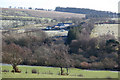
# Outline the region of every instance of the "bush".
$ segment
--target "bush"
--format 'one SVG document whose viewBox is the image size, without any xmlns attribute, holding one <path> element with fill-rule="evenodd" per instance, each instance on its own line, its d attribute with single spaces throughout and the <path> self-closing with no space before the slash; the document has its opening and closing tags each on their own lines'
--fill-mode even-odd
<svg viewBox="0 0 120 80">
<path fill-rule="evenodd" d="M 79 64 L 82 66 L 80 67 L 85 68 L 89 68 L 89 66 L 90 68 L 89 63 L 85 62 L 83 62 Z"/>
<path fill-rule="evenodd" d="M 4 70 L 1 72 L 9 72 L 9 70 Z"/>
<path fill-rule="evenodd" d="M 32 69 L 32 73 L 37 74 L 37 70 L 36 69 Z"/>
</svg>

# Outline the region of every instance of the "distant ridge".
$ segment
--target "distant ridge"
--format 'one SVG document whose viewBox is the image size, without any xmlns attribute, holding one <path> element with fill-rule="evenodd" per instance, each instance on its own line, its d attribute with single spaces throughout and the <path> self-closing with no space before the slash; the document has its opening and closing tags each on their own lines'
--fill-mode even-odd
<svg viewBox="0 0 120 80">
<path fill-rule="evenodd" d="M 105 17 L 112 18 L 116 18 L 117 17 L 117 13 L 115 13 L 107 11 L 102 11 L 90 9 L 83 8 L 79 8 L 65 7 L 56 7 L 55 11 L 64 12 L 74 13 L 81 14 L 86 14 L 86 17 L 90 18 L 90 17 L 94 18 Z"/>
</svg>

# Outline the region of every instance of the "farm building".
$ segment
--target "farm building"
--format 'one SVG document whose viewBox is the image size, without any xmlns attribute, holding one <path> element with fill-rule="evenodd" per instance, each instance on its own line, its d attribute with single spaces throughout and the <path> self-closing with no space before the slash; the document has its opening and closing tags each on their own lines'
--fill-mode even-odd
<svg viewBox="0 0 120 80">
<path fill-rule="evenodd" d="M 53 27 L 57 28 L 61 28 L 59 29 L 67 28 L 67 27 L 72 25 L 72 23 L 59 23 L 55 26 Z"/>
<path fill-rule="evenodd" d="M 25 29 L 20 29 L 19 28 L 18 33 L 24 33 L 25 31 Z"/>
</svg>

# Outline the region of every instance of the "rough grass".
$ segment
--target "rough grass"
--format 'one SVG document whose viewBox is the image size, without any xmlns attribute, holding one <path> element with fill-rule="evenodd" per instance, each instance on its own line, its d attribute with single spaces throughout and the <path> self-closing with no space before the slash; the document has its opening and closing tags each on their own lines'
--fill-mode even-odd
<svg viewBox="0 0 120 80">
<path fill-rule="evenodd" d="M 98 24 L 100 25 L 95 25 L 95 27 L 92 31 L 91 35 L 92 37 L 96 37 L 102 35 L 110 34 L 115 36 L 117 39 L 118 35 L 118 24 Z"/>
<path fill-rule="evenodd" d="M 35 67 L 31 66 L 18 66 L 19 68 L 22 72 L 23 73 L 12 73 L 10 72 L 12 69 L 12 67 L 10 66 L 2 66 L 2 70 L 9 70 L 9 72 L 4 72 L 2 72 L 2 78 L 109 78 L 107 77 L 114 78 L 118 78 L 118 72 L 106 71 L 90 71 L 73 68 L 70 68 L 69 70 L 69 74 L 68 76 L 62 75 L 64 76 L 59 75 L 60 71 L 60 68 L 50 67 L 44 67 L 38 66 L 40 67 L 34 66 Z M 39 73 L 40 74 L 36 73 L 38 74 L 32 74 L 32 69 L 36 69 Z M 27 74 L 25 73 L 26 71 L 27 69 Z M 65 72 L 65 69 L 64 70 Z"/>
</svg>

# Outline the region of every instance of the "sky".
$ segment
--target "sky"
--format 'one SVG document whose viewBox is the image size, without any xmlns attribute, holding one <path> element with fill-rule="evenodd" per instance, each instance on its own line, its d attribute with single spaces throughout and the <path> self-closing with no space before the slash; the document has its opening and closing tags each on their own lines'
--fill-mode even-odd
<svg viewBox="0 0 120 80">
<path fill-rule="evenodd" d="M 19 7 L 24 7 L 28 8 L 29 7 L 38 8 L 51 9 L 55 9 L 55 7 L 69 7 L 84 8 L 94 9 L 96 10 L 107 11 L 118 12 L 118 3 L 120 0 L 1 0 L 0 3 L 0 7 L 8 8 L 9 6 L 16 7 L 14 6 Z"/>
</svg>

